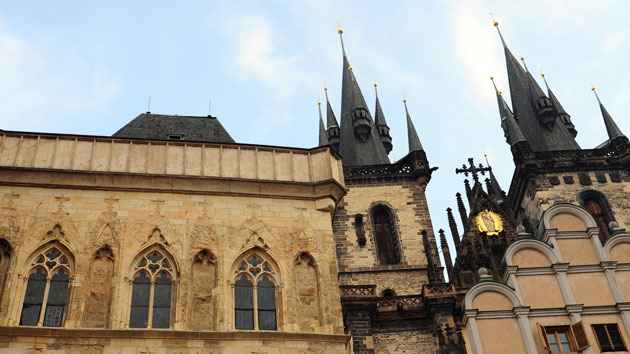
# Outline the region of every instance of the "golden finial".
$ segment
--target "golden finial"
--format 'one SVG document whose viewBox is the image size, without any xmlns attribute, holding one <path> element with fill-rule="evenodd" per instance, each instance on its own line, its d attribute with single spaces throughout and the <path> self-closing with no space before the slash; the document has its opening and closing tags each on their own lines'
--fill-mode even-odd
<svg viewBox="0 0 630 354">
<path fill-rule="evenodd" d="M 340 24 L 340 20 L 335 21 L 338 23 L 338 31 L 337 29 L 338 34 L 342 34 L 343 33 L 343 29 L 342 29 Z"/>
<path fill-rule="evenodd" d="M 493 21 L 493 26 L 497 27 L 499 24 L 499 23 L 494 17 L 493 13 L 491 12 L 490 11 L 490 15 Z"/>
<path fill-rule="evenodd" d="M 401 93 L 403 97 L 403 102 L 406 103 L 407 101 L 405 97 L 405 95 L 404 90 L 401 90 Z"/>
<path fill-rule="evenodd" d="M 498 91 L 498 94 L 501 95 L 502 95 L 502 91 Z"/>
<path fill-rule="evenodd" d="M 376 81 L 376 75 L 373 75 L 374 81 L 373 86 L 375 87 L 379 86 L 378 85 Z"/>
<path fill-rule="evenodd" d="M 324 86 L 324 88 L 323 88 L 325 92 L 327 91 L 326 82 L 328 80 L 323 80 Z"/>
<path fill-rule="evenodd" d="M 349 64 L 348 70 L 351 71 L 353 70 L 353 67 L 350 65 Z"/>
<path fill-rule="evenodd" d="M 492 76 L 490 76 L 490 80 L 494 80 L 494 77 Z"/>
<path fill-rule="evenodd" d="M 320 96 L 320 94 L 318 94 L 317 97 L 318 99 L 317 104 L 320 105 L 321 105 L 322 101 L 321 103 Z"/>
</svg>

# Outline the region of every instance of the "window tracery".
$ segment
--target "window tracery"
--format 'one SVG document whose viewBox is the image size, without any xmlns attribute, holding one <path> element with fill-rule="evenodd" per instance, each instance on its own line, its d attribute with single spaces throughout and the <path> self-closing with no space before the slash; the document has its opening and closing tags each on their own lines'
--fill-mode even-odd
<svg viewBox="0 0 630 354">
<path fill-rule="evenodd" d="M 31 269 L 27 284 L 20 321 L 20 325 L 33 326 L 41 326 L 60 327 L 63 322 L 64 315 L 68 294 L 71 271 L 70 257 L 62 251 L 60 247 L 54 245 L 45 249 L 34 258 L 30 265 Z"/>
<path fill-rule="evenodd" d="M 265 256 L 258 253 L 254 253 L 242 260 L 239 264 L 235 274 L 234 291 L 235 325 L 235 329 L 252 330 L 276 330 L 277 326 L 276 309 L 277 309 L 276 298 L 276 274 L 272 266 Z"/>
<path fill-rule="evenodd" d="M 173 261 L 164 255 L 161 251 L 155 249 L 148 252 L 138 260 L 134 269 L 135 273 L 134 279 L 132 283 L 132 290 L 131 305 L 129 325 L 130 328 L 169 328 L 171 321 L 171 308 L 173 284 L 175 277 L 174 266 Z"/>
</svg>

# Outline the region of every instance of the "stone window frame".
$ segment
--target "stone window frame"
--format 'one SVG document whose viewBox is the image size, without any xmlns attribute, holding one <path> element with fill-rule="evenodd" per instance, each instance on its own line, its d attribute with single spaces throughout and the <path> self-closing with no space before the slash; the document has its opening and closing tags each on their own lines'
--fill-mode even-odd
<svg viewBox="0 0 630 354">
<path fill-rule="evenodd" d="M 397 214 L 394 212 L 394 208 L 389 204 L 382 201 L 379 201 L 372 204 L 369 209 L 369 213 L 371 230 L 372 241 L 374 246 L 374 254 L 376 262 L 381 266 L 399 265 L 404 264 L 404 260 L 399 231 Z M 390 220 L 390 224 L 392 227 L 392 240 L 394 243 L 395 250 L 398 260 L 396 263 L 383 264 L 380 260 L 379 253 L 379 249 L 376 234 L 375 219 L 374 214 L 378 209 L 383 209 L 387 211 Z"/>
<path fill-rule="evenodd" d="M 45 318 L 52 278 L 61 271 L 67 271 L 68 281 L 62 317 L 58 326 L 51 326 L 54 327 L 63 327 L 70 311 L 71 300 L 74 287 L 73 283 L 75 279 L 75 260 L 72 251 L 65 245 L 58 240 L 53 240 L 43 244 L 34 251 L 27 259 L 26 266 L 29 271 L 23 278 L 24 284 L 19 313 L 20 318 L 19 322 L 21 326 L 31 326 L 29 325 L 22 325 L 22 316 L 24 308 L 24 304 L 30 276 L 40 270 L 46 275 L 46 283 L 42 300 L 40 312 L 36 327 L 51 327 L 44 325 Z M 47 257 L 53 250 L 57 250 L 60 254 L 52 260 Z"/>
<path fill-rule="evenodd" d="M 232 306 L 232 326 L 234 330 L 251 331 L 279 331 L 282 325 L 282 287 L 280 269 L 275 258 L 264 250 L 258 247 L 253 247 L 237 257 L 232 267 L 232 275 L 230 284 L 232 288 L 231 294 Z M 254 324 L 253 329 L 236 329 L 236 317 L 235 284 L 244 274 L 252 284 L 253 288 L 253 318 Z M 276 329 L 264 330 L 259 329 L 258 316 L 258 282 L 263 279 L 263 276 L 267 276 L 274 285 L 275 291 L 275 297 Z M 241 264 L 256 255 L 263 260 L 258 267 L 253 268 L 260 268 L 260 274 L 253 275 L 248 269 L 243 270 Z M 269 271 L 263 270 L 263 264 L 269 265 Z"/>
<path fill-rule="evenodd" d="M 131 276 L 128 280 L 128 291 L 126 324 L 128 328 L 134 328 L 153 329 L 152 323 L 154 299 L 155 281 L 162 273 L 166 273 L 167 277 L 171 280 L 171 288 L 170 311 L 169 325 L 168 329 L 172 329 L 175 323 L 177 298 L 177 293 L 179 282 L 179 266 L 172 252 L 158 242 L 145 248 L 136 255 L 130 265 L 129 273 Z M 133 281 L 143 272 L 147 273 L 150 278 L 150 291 L 147 327 L 131 327 L 131 318 L 133 287 Z M 169 261 L 170 269 L 161 266 L 152 275 L 149 268 L 150 264 L 144 266 L 140 266 L 143 259 L 147 257 L 154 252 L 161 254 L 163 258 L 159 260 L 160 264 L 164 261 Z"/>
</svg>

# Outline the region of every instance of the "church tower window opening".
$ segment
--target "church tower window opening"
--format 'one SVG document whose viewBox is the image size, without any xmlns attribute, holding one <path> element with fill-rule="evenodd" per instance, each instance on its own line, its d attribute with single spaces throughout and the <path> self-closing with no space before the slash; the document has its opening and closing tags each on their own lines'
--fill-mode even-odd
<svg viewBox="0 0 630 354">
<path fill-rule="evenodd" d="M 172 297 L 173 285 L 175 277 L 174 264 L 173 260 L 168 257 L 157 249 L 153 249 L 146 253 L 137 263 L 135 267 L 136 271 L 132 285 L 132 291 L 130 317 L 129 324 L 129 328 L 169 328 L 171 323 Z"/>
<path fill-rule="evenodd" d="M 277 325 L 276 310 L 277 306 L 276 285 L 275 272 L 266 257 L 259 253 L 255 253 L 248 256 L 239 263 L 236 273 L 234 287 L 235 329 L 246 330 L 277 330 Z"/>
<path fill-rule="evenodd" d="M 374 228 L 374 236 L 378 258 L 381 264 L 385 265 L 394 264 L 399 264 L 401 260 L 400 251 L 396 234 L 396 230 L 394 224 L 394 218 L 391 209 L 383 205 L 377 205 L 372 211 L 372 216 Z"/>
<path fill-rule="evenodd" d="M 55 245 L 51 245 L 36 255 L 31 263 L 31 269 L 29 273 L 20 321 L 20 325 L 27 326 L 38 326 L 61 327 L 64 319 L 65 308 L 67 301 L 71 270 L 70 256 L 61 250 L 62 248 Z"/>
</svg>

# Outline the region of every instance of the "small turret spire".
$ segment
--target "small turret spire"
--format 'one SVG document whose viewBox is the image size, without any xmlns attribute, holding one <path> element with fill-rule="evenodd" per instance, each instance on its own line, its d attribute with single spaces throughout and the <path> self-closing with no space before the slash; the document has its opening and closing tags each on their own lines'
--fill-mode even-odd
<svg viewBox="0 0 630 354">
<path fill-rule="evenodd" d="M 628 140 L 626 136 L 622 132 L 604 106 L 601 101 L 596 91 L 595 87 L 592 87 L 592 90 L 595 95 L 600 107 L 609 139 L 611 142 L 616 139 L 618 140 L 621 138 Z"/>
<path fill-rule="evenodd" d="M 576 130 L 574 125 L 571 121 L 570 115 L 566 112 L 553 92 L 550 88 L 546 79 L 545 73 L 541 71 L 541 75 L 547 89 L 549 98 L 556 113 L 556 118 L 563 124 L 564 124 L 573 137 L 575 138 L 577 134 L 577 130 Z"/>
<path fill-rule="evenodd" d="M 486 154 L 484 152 L 484 157 L 486 161 L 486 164 L 489 169 L 489 176 L 490 174 L 489 183 L 488 194 L 494 197 L 498 203 L 502 203 L 504 200 L 504 193 L 499 184 L 497 178 L 496 178 L 490 165 Z"/>
<path fill-rule="evenodd" d="M 330 103 L 328 96 L 326 84 L 326 80 L 323 80 L 324 84 L 324 91 L 326 99 L 327 109 L 327 119 L 326 132 L 328 144 L 332 146 L 335 151 L 339 152 L 340 134 L 340 130 L 333 110 Z"/>
<path fill-rule="evenodd" d="M 392 139 L 390 135 L 390 129 L 387 123 L 379 100 L 378 95 L 377 84 L 376 79 L 373 84 L 375 91 L 376 98 L 375 109 L 375 125 L 378 131 L 379 135 L 387 153 L 390 153 L 393 147 L 392 143 Z"/>
<path fill-rule="evenodd" d="M 324 126 L 322 113 L 321 108 L 321 103 L 322 103 L 319 99 L 319 94 L 318 96 L 318 101 L 317 101 L 319 113 L 319 146 L 325 146 L 329 145 L 328 138 L 326 131 Z"/>
<path fill-rule="evenodd" d="M 498 90 L 495 82 L 492 76 L 490 78 L 492 82 L 495 89 L 501 117 L 501 125 L 504 130 L 505 137 L 508 144 L 511 145 L 521 141 L 525 142 L 526 140 L 518 124 L 515 119 L 513 114 L 510 108 L 505 101 L 502 96 L 502 91 Z"/>
<path fill-rule="evenodd" d="M 409 152 L 414 151 L 422 151 L 423 149 L 415 128 L 408 111 L 407 102 L 406 98 L 404 96 L 404 90 L 403 93 L 403 101 L 405 109 L 407 122 L 408 138 Z"/>
</svg>

